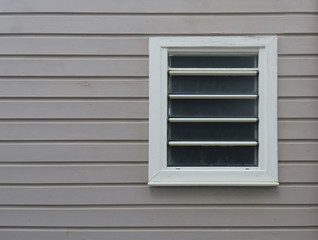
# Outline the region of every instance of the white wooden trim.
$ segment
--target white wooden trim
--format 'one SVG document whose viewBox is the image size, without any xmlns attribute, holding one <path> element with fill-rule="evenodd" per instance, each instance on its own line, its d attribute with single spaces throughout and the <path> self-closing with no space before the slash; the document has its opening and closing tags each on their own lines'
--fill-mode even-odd
<svg viewBox="0 0 318 240">
<path fill-rule="evenodd" d="M 258 48 L 263 48 L 277 36 L 236 36 L 204 37 L 185 37 L 151 37 L 150 41 L 156 42 L 163 48 L 169 48 L 173 53 L 177 49 L 184 48 L 189 50 L 187 51 L 197 52 L 204 48 L 209 49 L 209 53 L 218 52 L 226 53 L 227 52 L 240 52 L 244 53 L 248 51 L 245 49 L 251 49 L 251 52 L 258 52 Z M 217 50 L 220 49 L 220 51 Z"/>
<path fill-rule="evenodd" d="M 150 38 L 149 45 L 150 60 L 149 63 L 150 74 L 149 127 L 149 177 L 148 184 L 151 186 L 203 186 L 274 186 L 278 185 L 277 162 L 277 36 L 266 36 L 244 37 L 230 36 L 228 37 L 158 37 Z M 256 53 L 259 57 L 258 75 L 259 87 L 259 139 L 258 143 L 259 153 L 259 167 L 183 167 L 179 168 L 171 167 L 167 167 L 167 126 L 168 122 L 167 113 L 167 109 L 168 53 L 182 54 L 182 52 L 193 53 L 204 52 L 220 54 L 232 54 Z"/>
<path fill-rule="evenodd" d="M 279 183 L 275 181 L 270 182 L 264 182 L 266 181 L 260 182 L 249 182 L 237 181 L 229 182 L 231 181 L 217 182 L 206 182 L 202 181 L 198 182 L 184 182 L 186 181 L 178 182 L 174 181 L 176 182 L 169 181 L 165 182 L 161 181 L 160 182 L 152 181 L 147 184 L 150 186 L 238 186 L 251 187 L 253 186 L 258 187 L 256 186 L 263 187 L 272 187 L 277 186 L 280 184 Z"/>
<path fill-rule="evenodd" d="M 152 111 L 157 111 L 157 113 L 160 112 L 160 116 L 158 116 L 157 120 L 161 119 L 159 127 L 160 131 L 160 165 L 161 169 L 166 167 L 167 165 L 167 135 L 161 133 L 167 133 L 167 128 L 168 128 L 167 124 L 168 114 L 167 106 L 168 104 L 167 93 L 166 93 L 168 88 L 168 81 L 163 81 L 161 80 L 160 83 L 160 104 L 161 104 L 159 109 L 152 109 Z M 159 73 L 160 79 L 167 79 L 168 65 L 168 49 L 166 48 L 161 48 L 160 55 L 161 60 L 160 71 L 160 75 Z M 155 89 L 156 92 L 159 89 Z M 164 92 L 165 94 L 161 94 Z"/>
<path fill-rule="evenodd" d="M 198 94 L 169 94 L 169 98 L 172 99 L 255 99 L 259 96 L 257 95 L 223 95 L 205 94 L 196 95 Z"/>
<path fill-rule="evenodd" d="M 249 68 L 243 69 L 245 68 L 237 69 L 229 69 L 203 68 L 169 68 L 169 74 L 172 76 L 187 76 L 191 75 L 202 76 L 208 75 L 209 76 L 256 76 L 258 72 L 258 68 Z"/>
<path fill-rule="evenodd" d="M 171 122 L 257 122 L 258 120 L 258 118 L 169 118 L 168 121 Z"/>
<path fill-rule="evenodd" d="M 172 48 L 174 47 L 169 47 L 169 55 L 180 56 L 192 56 L 203 55 L 214 56 L 212 55 L 219 56 L 246 56 L 257 55 L 259 50 L 262 46 L 248 47 L 250 46 L 240 47 L 239 48 L 235 47 L 228 46 L 224 47 L 218 46 L 214 47 L 211 46 L 207 47 L 197 47 L 194 52 L 193 48 L 185 47 L 180 47 Z"/>
<path fill-rule="evenodd" d="M 259 163 L 258 164 L 260 169 L 266 169 L 266 161 L 267 157 L 266 144 L 267 131 L 266 126 L 266 101 L 267 97 L 266 96 L 266 71 L 262 70 L 266 67 L 264 59 L 266 58 L 266 54 L 265 49 L 260 49 L 259 54 L 258 61 L 259 69 L 260 67 L 258 78 L 258 90 L 259 94 L 258 103 L 258 139 L 259 143 L 258 154 L 258 159 Z"/>
<path fill-rule="evenodd" d="M 168 144 L 170 146 L 256 146 L 259 144 L 255 141 L 169 141 Z"/>
<path fill-rule="evenodd" d="M 205 183 L 205 185 L 216 186 L 225 184 L 229 185 L 238 186 L 236 184 L 249 186 L 249 184 L 257 185 L 262 186 L 275 186 L 279 184 L 268 172 L 259 170 L 258 168 L 252 167 L 203 167 L 199 168 L 191 167 L 170 167 L 165 169 L 161 169 L 155 177 L 150 180 L 149 185 L 163 186 L 167 185 L 172 186 L 197 186 L 202 184 L 200 183 Z M 167 184 L 168 181 L 171 184 Z"/>
<path fill-rule="evenodd" d="M 265 113 L 266 123 L 266 134 L 267 134 L 264 138 L 266 142 L 264 143 L 266 154 L 266 169 L 267 173 L 271 175 L 278 182 L 278 146 L 277 123 L 278 119 L 277 112 L 277 53 L 277 36 L 273 37 L 267 42 L 266 47 L 263 51 L 265 52 L 264 63 L 264 69 L 266 69 L 266 77 L 264 80 L 266 83 L 266 105 L 265 103 L 266 109 Z"/>
</svg>

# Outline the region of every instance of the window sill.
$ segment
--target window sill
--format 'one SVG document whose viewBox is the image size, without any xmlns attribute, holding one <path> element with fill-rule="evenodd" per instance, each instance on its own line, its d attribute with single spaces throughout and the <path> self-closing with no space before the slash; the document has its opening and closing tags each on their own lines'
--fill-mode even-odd
<svg viewBox="0 0 318 240">
<path fill-rule="evenodd" d="M 278 179 L 263 169 L 255 168 L 237 168 L 233 167 L 229 168 L 223 168 L 175 168 L 165 169 L 161 170 L 154 174 L 149 178 L 148 185 L 151 186 L 261 186 L 278 186 Z"/>
<path fill-rule="evenodd" d="M 280 184 L 277 182 L 231 182 L 163 182 L 152 181 L 148 182 L 149 187 L 150 186 L 247 186 L 245 187 L 252 186 L 257 186 L 272 187 L 277 186 Z"/>
</svg>

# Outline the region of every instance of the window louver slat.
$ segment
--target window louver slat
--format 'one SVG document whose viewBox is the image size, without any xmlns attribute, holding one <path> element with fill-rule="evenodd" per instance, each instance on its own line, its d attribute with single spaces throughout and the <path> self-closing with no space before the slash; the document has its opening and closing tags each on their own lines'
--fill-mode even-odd
<svg viewBox="0 0 318 240">
<path fill-rule="evenodd" d="M 258 68 L 242 69 L 212 69 L 206 68 L 208 69 L 192 68 L 187 68 L 189 69 L 183 68 L 170 68 L 169 71 L 170 76 L 187 76 L 191 75 L 204 76 L 208 75 L 209 76 L 256 76 L 258 72 Z"/>
<path fill-rule="evenodd" d="M 255 141 L 169 141 L 168 145 L 171 146 L 257 146 L 259 142 Z"/>
<path fill-rule="evenodd" d="M 172 99 L 255 99 L 259 96 L 257 95 L 223 95 L 205 94 L 199 94 L 201 95 L 195 94 L 169 94 L 169 98 Z"/>
<path fill-rule="evenodd" d="M 258 120 L 258 118 L 169 118 L 168 121 L 171 122 L 257 122 Z"/>
</svg>

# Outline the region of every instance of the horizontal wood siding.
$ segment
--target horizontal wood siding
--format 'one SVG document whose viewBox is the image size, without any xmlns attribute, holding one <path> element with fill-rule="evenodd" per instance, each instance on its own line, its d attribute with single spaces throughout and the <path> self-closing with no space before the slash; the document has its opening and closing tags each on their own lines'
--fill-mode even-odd
<svg viewBox="0 0 318 240">
<path fill-rule="evenodd" d="M 142 100 L 90 100 L 86 101 L 80 100 L 74 100 L 69 100 L 6 100 L 0 101 L 0 108 L 9 109 L 6 111 L 0 112 L 0 119 L 148 119 L 148 101 Z M 318 118 L 318 100 L 285 100 L 283 99 L 278 101 L 279 113 L 278 118 Z"/>
<path fill-rule="evenodd" d="M 62 121 L 58 122 L 42 121 L 31 121 L 19 122 L 21 121 L 4 122 L 0 123 L 0 141 L 26 141 L 30 140 L 37 141 L 59 141 L 63 140 L 78 141 L 82 141 L 97 140 L 101 141 L 110 140 L 148 140 L 148 124 L 141 121 L 136 121 L 115 120 L 110 122 L 106 121 L 102 122 L 92 121 L 88 122 L 78 121 Z M 293 120 L 291 121 L 280 121 L 278 124 L 279 128 L 278 135 L 279 140 L 318 140 L 318 122 L 314 121 L 303 121 Z"/>
<path fill-rule="evenodd" d="M 144 162 L 144 163 L 148 161 L 148 144 L 141 142 L 128 142 L 122 141 L 114 143 L 110 142 L 77 142 L 39 142 L 35 143 L 29 142 L 20 143 L 16 142 L 8 143 L 0 143 L 0 150 L 2 158 L 2 163 L 7 162 L 62 162 L 85 162 L 89 163 L 94 162 Z M 315 155 L 316 145 L 308 145 L 304 146 L 304 151 L 312 151 L 311 158 Z M 288 148 L 288 154 L 290 151 Z"/>
<path fill-rule="evenodd" d="M 98 162 L 113 163 L 135 162 L 144 163 L 148 162 L 148 143 L 136 142 L 132 143 L 123 141 L 115 143 L 109 142 L 80 142 L 76 141 L 62 142 L 29 142 L 14 142 L 0 143 L 0 150 L 2 158 L 2 163 L 16 163 L 20 162 L 39 163 L 44 162 L 49 163 L 66 162 L 80 162 L 91 163 Z M 318 151 L 318 144 L 314 142 L 279 142 L 279 162 L 287 162 L 292 161 L 296 162 L 317 161 Z"/>
<path fill-rule="evenodd" d="M 73 79 L 65 78 L 51 78 L 49 79 L 45 77 L 41 78 L 14 78 L 6 79 L 4 78 L 0 80 L 3 87 L 0 90 L 0 97 L 5 98 L 52 98 L 81 98 L 83 101 L 86 98 L 122 98 L 120 97 L 129 98 L 141 98 L 148 97 L 148 79 L 144 78 L 106 78 L 99 79 L 78 77 Z M 315 91 L 314 85 L 316 81 L 312 83 L 308 82 L 307 86 L 302 87 L 305 95 L 311 91 Z"/>
<path fill-rule="evenodd" d="M 226 238 L 224 239 L 264 240 L 273 239 L 288 240 L 294 238 L 296 239 L 309 240 L 315 239 L 318 233 L 318 230 L 314 229 L 272 230 L 255 229 L 247 230 L 204 230 L 197 229 L 195 230 L 182 230 L 178 229 L 156 230 L 132 230 L 128 229 L 110 230 L 88 230 L 68 229 L 31 231 L 27 230 L 13 230 L 9 229 L 0 231 L 2 236 L 7 240 L 12 240 L 21 239 L 26 240 L 43 239 L 66 240 L 77 240 L 81 238 L 85 239 L 96 240 L 112 239 L 129 240 L 133 239 L 144 240 L 148 240 L 156 236 L 156 239 L 162 240 L 169 239 L 180 240 L 189 239 L 204 240 L 208 239 L 212 236 L 218 239 Z"/>
<path fill-rule="evenodd" d="M 216 0 L 210 1 L 212 0 L 175 0 L 172 5 L 170 0 L 162 0 L 159 2 L 155 0 L 150 0 L 146 1 L 140 0 L 136 0 L 132 1 L 128 0 L 122 0 L 120 5 L 117 0 L 107 0 L 102 3 L 98 0 L 90 0 L 90 5 L 84 0 L 77 0 L 75 3 L 74 0 L 57 0 L 53 1 L 47 0 L 23 0 L 13 4 L 10 0 L 0 0 L 0 12 L 7 13 L 44 13 L 51 13 L 49 12 L 60 13 L 66 12 L 73 13 L 85 13 L 89 12 L 94 13 L 250 13 L 262 13 L 285 12 L 289 13 L 300 12 L 315 12 L 318 5 L 315 0 L 304 0 L 301 2 L 285 0 L 277 1 L 273 0 L 257 3 L 253 0 L 241 0 L 239 3 L 231 0 L 223 0 L 221 3 Z"/>
<path fill-rule="evenodd" d="M 278 205 L 292 206 L 305 205 L 313 205 L 317 203 L 318 186 L 310 184 L 282 184 L 279 188 L 239 187 L 214 188 L 206 187 L 196 187 L 190 190 L 186 187 L 154 188 L 150 188 L 144 184 L 121 184 L 113 185 L 105 184 L 95 185 L 91 184 L 83 185 L 70 184 L 58 185 L 50 185 L 46 184 L 38 185 L 13 185 L 8 184 L 0 187 L 1 192 L 0 201 L 1 205 L 10 206 L 46 206 L 51 205 L 66 206 L 70 207 L 74 205 L 87 206 L 93 207 L 100 206 L 114 206 L 119 208 L 125 206 L 151 207 L 155 205 L 162 206 L 168 205 L 179 206 L 191 205 L 195 206 L 200 205 L 208 206 L 221 205 L 234 205 L 238 207 L 242 205 Z"/>
<path fill-rule="evenodd" d="M 132 76 L 137 77 L 147 77 L 149 73 L 148 70 L 148 59 L 144 58 L 128 57 L 116 58 L 112 57 L 96 58 L 80 58 L 76 59 L 72 58 L 55 57 L 51 58 L 31 57 L 15 57 L 11 58 L 0 58 L 0 75 L 4 77 L 19 76 L 32 76 L 36 77 L 40 76 L 59 77 L 106 77 L 104 76 L 113 77 L 128 77 Z M 281 57 L 278 62 L 279 66 L 278 72 L 279 76 L 314 76 L 318 75 L 318 70 L 316 67 L 318 64 L 318 57 L 306 57 Z"/>
<path fill-rule="evenodd" d="M 218 15 L 203 16 L 163 15 L 150 15 L 139 15 L 129 16 L 125 15 L 113 16 L 95 15 L 79 16 L 75 15 L 69 16 L 45 16 L 41 15 L 36 17 L 30 16 L 14 16 L 6 15 L 0 16 L 0 34 L 72 34 L 126 34 L 130 35 L 135 34 L 189 34 L 217 34 L 224 33 L 225 25 L 228 34 L 279 34 L 286 33 L 290 34 L 309 33 L 313 34 L 318 32 L 318 28 L 317 24 L 318 16 L 314 15 L 279 15 L 235 15 L 228 16 Z"/>
<path fill-rule="evenodd" d="M 65 240 L 89 239 L 94 240 L 146 240 L 153 239 L 194 240 L 218 239 L 239 240 L 318 240 L 318 34 L 318 0 L 293 1 L 283 0 L 253 1 L 218 0 L 121 0 L 87 0 L 0 0 L 0 240 L 40 240 L 44 239 Z M 279 187 L 147 187 L 148 153 L 148 48 L 149 36 L 227 36 L 231 35 L 278 35 L 278 75 Z"/>
<path fill-rule="evenodd" d="M 0 169 L 0 182 L 4 184 L 46 184 L 53 184 L 82 183 L 86 184 L 99 183 L 140 183 L 145 184 L 147 181 L 147 165 L 132 164 L 118 165 L 111 164 L 69 165 L 61 164 L 47 165 L 26 165 L 2 165 Z M 314 183 L 318 181 L 318 175 L 316 174 L 318 170 L 318 164 L 293 164 L 281 163 L 279 166 L 279 179 L 280 183 Z"/>
<path fill-rule="evenodd" d="M 66 208 L 53 208 L 49 209 L 41 208 L 26 209 L 22 208 L 6 209 L 0 209 L 0 213 L 1 217 L 0 222 L 1 225 L 27 226 L 56 227 L 66 226 L 73 227 L 101 227 L 105 226 L 112 227 L 227 227 L 230 221 L 232 226 L 239 227 L 254 227 L 259 226 L 276 227 L 277 225 L 286 227 L 297 226 L 306 226 L 316 224 L 318 208 L 307 208 L 299 207 L 295 208 L 255 207 L 251 209 L 247 207 L 242 207 L 238 208 L 232 207 L 183 207 L 135 208 L 127 207 L 120 209 L 105 207 L 99 207 L 88 209 L 78 209 L 74 207 L 70 209 Z"/>
<path fill-rule="evenodd" d="M 28 36 L 22 38 L 18 36 L 8 36 L 0 38 L 0 55 L 38 55 L 42 56 L 49 55 L 92 55 L 96 56 L 111 55 L 118 56 L 127 55 L 144 56 L 148 55 L 148 37 L 138 37 L 124 36 L 126 37 L 102 36 L 97 37 L 88 35 L 83 37 L 74 37 L 70 36 L 58 37 L 49 37 L 51 36 L 39 37 Z M 308 37 L 298 36 L 287 37 L 281 36 L 278 42 L 279 46 L 278 50 L 278 54 L 282 55 L 301 54 L 318 54 L 318 36 L 306 36 Z"/>
</svg>

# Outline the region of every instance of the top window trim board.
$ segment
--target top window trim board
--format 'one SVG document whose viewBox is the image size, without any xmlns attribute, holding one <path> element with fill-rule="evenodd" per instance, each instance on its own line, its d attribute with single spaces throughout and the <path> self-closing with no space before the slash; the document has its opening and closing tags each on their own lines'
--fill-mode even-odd
<svg viewBox="0 0 318 240">
<path fill-rule="evenodd" d="M 150 55 L 149 62 L 149 76 L 150 80 L 149 87 L 149 162 L 148 185 L 153 186 L 278 186 L 277 133 L 277 36 L 228 36 L 226 37 L 154 37 L 149 39 L 149 51 Z M 259 167 L 166 167 L 167 149 L 167 87 L 168 53 L 181 54 L 186 52 L 229 53 L 258 53 L 259 57 L 259 83 L 260 87 L 259 92 L 260 97 L 259 110 L 260 123 L 259 132 L 260 136 L 259 140 L 260 144 L 259 155 L 263 157 L 259 161 Z"/>
</svg>

